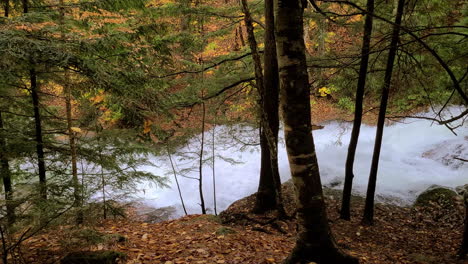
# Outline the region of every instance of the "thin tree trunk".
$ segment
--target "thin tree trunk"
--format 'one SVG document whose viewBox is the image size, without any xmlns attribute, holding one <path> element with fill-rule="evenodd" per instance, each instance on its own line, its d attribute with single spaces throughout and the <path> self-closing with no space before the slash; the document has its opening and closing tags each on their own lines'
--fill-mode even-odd
<svg viewBox="0 0 468 264">
<path fill-rule="evenodd" d="M 338 249 L 329 226 L 324 199 L 312 132 L 310 97 L 310 89 L 308 80 L 304 41 L 303 36 L 303 10 L 305 1 L 299 0 L 275 0 L 276 14 L 276 36 L 281 90 L 281 107 L 283 111 L 284 128 L 286 145 L 292 178 L 295 186 L 295 193 L 297 204 L 297 218 L 299 226 L 298 236 L 295 247 L 284 263 L 289 264 L 316 262 L 322 264 L 338 264 L 358 263 L 357 259 L 351 258 Z"/>
<path fill-rule="evenodd" d="M 188 215 L 185 204 L 183 198 L 181 190 L 177 176 L 176 170 L 173 162 L 172 157 L 168 148 L 167 151 L 170 162 L 174 176 L 176 183 L 179 195 L 181 202 L 181 204 L 183 208 L 185 215 Z"/>
<path fill-rule="evenodd" d="M 66 114 L 69 143 L 71 159 L 72 173 L 72 179 L 74 199 L 74 207 L 77 209 L 76 224 L 82 224 L 84 219 L 82 208 L 81 188 L 78 177 L 77 158 L 77 151 L 75 134 L 73 130 L 72 109 L 71 101 L 72 99 L 71 91 L 69 83 L 70 80 L 68 71 L 65 68 L 64 79 L 64 84 L 63 84 L 65 96 Z M 64 0 L 60 0 L 61 25 L 64 27 L 65 19 L 65 15 Z M 61 34 L 63 39 L 65 40 L 65 33 L 63 29 Z"/>
<path fill-rule="evenodd" d="M 1 225 L 0 226 L 0 234 L 2 245 L 2 260 L 3 264 L 8 264 L 8 259 L 9 247 L 6 235 L 6 229 L 5 231 Z"/>
<path fill-rule="evenodd" d="M 274 21 L 274 0 L 265 0 L 265 35 L 264 72 L 264 81 L 262 106 L 263 108 L 262 112 L 264 116 L 264 128 L 266 133 L 270 159 L 272 176 L 276 192 L 276 208 L 281 216 L 286 216 L 283 203 L 281 189 L 281 182 L 278 165 L 278 143 L 279 121 L 279 79 L 277 55 L 275 34 L 274 33 L 275 28 Z"/>
<path fill-rule="evenodd" d="M 23 13 L 28 13 L 29 9 L 28 2 L 28 0 L 22 0 L 23 9 Z"/>
<path fill-rule="evenodd" d="M 101 183 L 102 187 L 101 190 L 102 194 L 103 208 L 103 219 L 107 219 L 107 205 L 105 188 L 106 184 L 105 178 L 104 171 L 101 165 Z M 101 162 L 102 160 L 102 153 L 101 155 Z"/>
<path fill-rule="evenodd" d="M 369 56 L 370 52 L 370 43 L 372 31 L 373 20 L 373 16 L 369 15 L 366 15 L 363 37 L 363 41 L 361 55 L 361 59 L 359 75 L 356 93 L 355 108 L 355 112 L 353 126 L 347 156 L 345 168 L 345 178 L 342 202 L 340 215 L 341 219 L 350 220 L 350 206 L 352 187 L 354 175 L 353 170 L 354 163 L 362 119 L 363 109 L 363 100 L 367 74 Z M 374 13 L 374 0 L 367 0 L 367 12 Z"/>
<path fill-rule="evenodd" d="M 253 212 L 258 213 L 262 213 L 275 208 L 277 203 L 276 200 L 276 188 L 274 178 L 277 174 L 279 179 L 279 171 L 273 172 L 274 162 L 271 158 L 276 155 L 270 152 L 270 148 L 268 144 L 268 140 L 264 125 L 270 125 L 270 129 L 274 137 L 273 142 L 275 145 L 277 142 L 278 128 L 279 124 L 278 117 L 278 70 L 276 56 L 276 45 L 274 35 L 274 9 L 272 0 L 265 0 L 265 45 L 264 62 L 265 70 L 263 78 L 264 87 L 258 88 L 261 93 L 261 103 L 262 110 L 268 113 L 268 120 L 262 120 L 260 131 L 261 161 L 260 179 Z M 276 103 L 276 112 L 275 110 Z"/>
<path fill-rule="evenodd" d="M 203 193 L 203 158 L 204 146 L 205 126 L 205 119 L 206 111 L 205 104 L 206 103 L 202 102 L 202 123 L 201 134 L 202 136 L 201 141 L 201 145 L 199 161 L 199 185 L 200 203 L 202 214 L 206 214 L 206 210 L 205 205 Z"/>
<path fill-rule="evenodd" d="M 403 12 L 405 0 L 398 0 L 397 9 L 395 20 L 395 26 L 393 27 L 392 38 L 385 72 L 384 83 L 382 87 L 382 94 L 379 111 L 376 135 L 371 167 L 370 171 L 368 187 L 366 195 L 364 214 L 362 221 L 363 224 L 368 225 L 373 225 L 375 190 L 376 186 L 378 167 L 384 128 L 385 118 L 388 101 L 389 92 L 395 57 L 397 52 L 400 28 Z"/>
<path fill-rule="evenodd" d="M 275 209 L 276 205 L 276 192 L 271 167 L 270 153 L 266 136 L 263 129 L 260 128 L 259 131 L 260 140 L 261 158 L 259 184 L 256 196 L 254 207 L 252 211 L 259 214 L 263 213 L 269 210 Z"/>
<path fill-rule="evenodd" d="M 39 179 L 40 189 L 40 197 L 44 200 L 48 199 L 47 198 L 46 171 L 45 163 L 43 138 L 42 131 L 42 118 L 41 118 L 39 101 L 37 79 L 37 75 L 34 67 L 30 70 L 31 94 L 33 103 L 34 113 L 35 129 L 36 145 L 36 149 L 38 160 Z"/>
<path fill-rule="evenodd" d="M 252 53 L 252 59 L 253 57 L 255 68 L 254 66 L 256 81 L 259 90 L 262 91 L 264 86 L 262 69 L 261 58 L 258 52 L 257 44 L 254 33 L 253 21 L 247 4 L 247 0 L 241 0 L 242 6 L 242 10 L 244 14 L 244 22 L 246 25 L 248 42 Z M 263 92 L 261 92 L 260 95 L 263 96 Z"/>
<path fill-rule="evenodd" d="M 182 31 L 186 31 L 190 30 L 191 15 L 188 13 L 181 17 L 181 27 Z M 182 8 L 188 9 L 190 8 L 192 0 L 184 0 L 180 2 L 182 3 L 180 4 L 184 7 Z"/>
<path fill-rule="evenodd" d="M 216 109 L 214 114 L 215 114 L 213 127 L 212 134 L 212 175 L 213 193 L 214 213 L 215 215 L 219 215 L 217 213 L 217 208 L 216 181 L 216 172 L 215 163 L 216 159 L 215 152 L 215 139 L 216 125 L 216 121 L 217 109 Z"/>
<path fill-rule="evenodd" d="M 238 27 L 239 36 L 241 47 L 241 48 L 245 46 L 245 42 L 243 32 L 242 25 L 241 23 Z"/>
<path fill-rule="evenodd" d="M 83 223 L 84 216 L 83 215 L 82 207 L 81 188 L 78 177 L 77 160 L 77 153 L 76 140 L 72 124 L 72 117 L 71 94 L 71 90 L 69 84 L 65 82 L 64 87 L 66 95 L 66 105 L 67 125 L 69 140 L 70 152 L 71 156 L 72 174 L 72 182 L 74 190 L 73 192 L 74 196 L 74 207 L 78 209 L 76 223 L 79 224 Z M 66 77 L 65 76 L 65 81 L 69 80 L 67 72 L 65 73 Z"/>
<path fill-rule="evenodd" d="M 459 255 L 461 259 L 465 259 L 468 253 L 468 189 L 467 187 L 464 193 L 465 214 L 465 219 L 464 223 L 465 227 L 463 237 L 462 243 L 459 251 Z"/>
<path fill-rule="evenodd" d="M 8 224 L 11 225 L 15 222 L 15 208 L 13 202 L 13 191 L 11 178 L 11 174 L 7 150 L 7 144 L 5 135 L 5 131 L 4 127 L 3 122 L 2 112 L 0 112 L 0 174 L 2 178 L 5 193 L 6 211 Z"/>
<path fill-rule="evenodd" d="M 45 163 L 42 129 L 42 120 L 40 112 L 39 98 L 38 93 L 37 76 L 36 71 L 33 64 L 29 72 L 31 90 L 31 95 L 33 103 L 34 115 L 35 129 L 36 145 L 36 149 L 38 160 L 38 166 L 40 190 L 40 198 L 46 201 L 47 197 L 46 170 Z M 23 0 L 23 13 L 28 13 L 28 0 Z"/>
<path fill-rule="evenodd" d="M 4 0 L 4 15 L 5 17 L 9 17 L 9 9 L 10 7 L 9 0 Z"/>
<path fill-rule="evenodd" d="M 104 158 L 103 157 L 103 153 L 102 155 L 103 149 L 101 148 L 100 141 L 100 134 L 99 136 L 100 130 L 97 124 L 96 124 L 95 130 L 96 128 L 96 135 L 98 143 L 99 151 L 99 159 L 101 166 L 100 166 L 101 186 L 102 197 L 103 207 L 103 218 L 104 220 L 107 219 L 107 209 L 106 207 L 107 205 L 105 188 L 106 184 L 105 176 L 103 166 L 102 166 Z"/>
<path fill-rule="evenodd" d="M 261 157 L 262 162 L 261 165 L 266 167 L 261 168 L 260 182 L 255 205 L 254 212 L 262 212 L 276 207 L 279 217 L 283 219 L 286 215 L 283 205 L 281 191 L 281 185 L 278 168 L 277 153 L 277 139 L 279 123 L 278 118 L 278 74 L 276 58 L 276 47 L 274 35 L 274 15 L 273 6 L 271 1 L 265 3 L 266 24 L 267 24 L 265 39 L 265 74 L 269 76 L 263 76 L 262 69 L 261 59 L 257 48 L 257 44 L 254 33 L 253 22 L 246 0 L 241 0 L 244 16 L 244 21 L 246 25 L 249 44 L 254 62 L 256 82 L 260 97 L 260 109 L 261 145 L 263 142 Z M 269 205 L 274 206 L 270 208 L 261 207 Z M 265 189 L 273 187 L 272 191 Z M 269 198 L 264 196 L 270 195 Z M 265 202 L 268 198 L 269 202 Z"/>
</svg>

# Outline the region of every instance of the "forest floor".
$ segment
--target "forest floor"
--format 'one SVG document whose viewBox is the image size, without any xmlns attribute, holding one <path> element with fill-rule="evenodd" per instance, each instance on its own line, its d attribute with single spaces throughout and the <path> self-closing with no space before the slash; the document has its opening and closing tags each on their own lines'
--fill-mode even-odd
<svg viewBox="0 0 468 264">
<path fill-rule="evenodd" d="M 254 194 L 234 203 L 219 216 L 207 215 L 192 215 L 173 220 L 156 223 L 148 223 L 136 213 L 137 208 L 129 208 L 127 218 L 102 221 L 90 227 L 59 226 L 34 237 L 24 243 L 19 253 L 25 263 L 57 263 L 68 252 L 79 250 L 115 250 L 127 254 L 126 263 L 155 263 L 172 264 L 195 263 L 264 264 L 281 263 L 295 244 L 296 226 L 295 220 L 283 221 L 274 220 L 274 214 L 257 215 L 249 213 L 254 201 Z M 463 208 L 447 210 L 436 205 L 430 208 L 411 208 L 385 204 L 376 204 L 375 225 L 369 226 L 360 226 L 360 217 L 363 207 L 363 199 L 355 196 L 352 203 L 352 221 L 339 220 L 338 212 L 341 194 L 339 190 L 325 189 L 329 220 L 338 245 L 350 254 L 359 258 L 361 263 L 444 264 L 468 264 L 468 260 L 464 261 L 456 259 L 456 252 L 461 240 L 463 225 Z M 294 208 L 292 183 L 285 183 L 283 187 L 285 206 L 288 213 L 292 214 Z"/>
<path fill-rule="evenodd" d="M 65 224 L 56 225 L 25 241 L 15 253 L 16 261 L 11 263 L 47 264 L 58 263 L 67 253 L 77 251 L 86 251 L 113 250 L 125 253 L 128 257 L 120 263 L 135 264 L 139 263 L 158 264 L 210 263 L 243 264 L 270 264 L 281 263 L 295 245 L 296 223 L 294 219 L 283 221 L 276 220 L 273 212 L 262 215 L 250 214 L 256 196 L 252 195 L 235 202 L 219 216 L 207 215 L 191 215 L 178 219 L 156 223 L 150 222 L 139 214 L 143 209 L 137 205 L 126 208 L 126 218 L 120 218 L 104 220 L 95 219 L 83 226 L 77 226 Z M 442 208 L 438 205 L 428 208 L 417 208 L 401 207 L 389 204 L 377 204 L 375 212 L 375 225 L 368 227 L 360 224 L 364 203 L 363 197 L 354 196 L 352 204 L 352 221 L 339 220 L 339 212 L 341 191 L 325 188 L 325 192 L 329 221 L 338 245 L 348 253 L 359 258 L 361 264 L 468 264 L 468 260 L 464 261 L 455 258 L 462 237 L 463 221 L 463 208 Z M 313 124 L 319 124 L 332 120 L 353 120 L 352 116 L 328 100 L 317 100 L 313 108 Z M 294 215 L 293 188 L 289 182 L 283 185 L 285 207 L 289 215 Z M 364 123 L 371 125 L 375 124 L 376 112 L 370 108 L 364 115 Z M 97 212 L 87 214 L 89 219 L 96 218 Z"/>
</svg>

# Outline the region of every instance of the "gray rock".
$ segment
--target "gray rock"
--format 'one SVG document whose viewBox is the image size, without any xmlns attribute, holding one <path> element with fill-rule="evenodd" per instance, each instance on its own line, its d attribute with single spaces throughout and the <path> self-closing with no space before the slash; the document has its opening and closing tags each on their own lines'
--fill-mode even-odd
<svg viewBox="0 0 468 264">
<path fill-rule="evenodd" d="M 468 184 L 464 184 L 466 185 L 459 186 L 458 185 L 455 189 L 458 194 L 463 196 L 464 194 L 468 192 Z"/>
<path fill-rule="evenodd" d="M 169 220 L 174 218 L 174 216 L 176 213 L 176 208 L 171 206 L 166 206 L 168 207 L 154 208 L 145 208 L 144 211 L 140 211 L 139 214 L 143 217 L 143 221 L 149 223 L 155 223 Z"/>
<path fill-rule="evenodd" d="M 459 140 L 447 140 L 441 143 L 437 144 L 433 146 L 422 154 L 422 157 L 434 160 L 454 169 L 459 169 L 464 166 L 467 166 L 468 164 L 462 160 L 456 158 L 461 158 L 468 157 L 468 137 L 464 137 L 467 143 L 460 143 Z"/>
</svg>

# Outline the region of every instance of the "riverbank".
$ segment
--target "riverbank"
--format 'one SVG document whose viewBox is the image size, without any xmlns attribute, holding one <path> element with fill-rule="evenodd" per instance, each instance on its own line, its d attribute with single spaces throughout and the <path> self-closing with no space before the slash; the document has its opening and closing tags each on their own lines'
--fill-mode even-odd
<svg viewBox="0 0 468 264">
<path fill-rule="evenodd" d="M 79 250 L 114 250 L 127 254 L 127 263 L 156 264 L 213 263 L 238 264 L 279 264 L 288 254 L 294 245 L 296 230 L 295 220 L 283 221 L 273 221 L 273 213 L 262 215 L 256 215 L 249 213 L 253 203 L 254 194 L 234 202 L 220 217 L 209 215 L 193 215 L 159 223 L 147 223 L 129 207 L 127 219 L 106 220 L 92 227 L 81 227 L 61 226 L 35 237 L 24 244 L 22 248 L 22 257 L 30 264 L 44 264 L 55 263 L 69 252 Z M 338 190 L 324 189 L 330 223 L 338 245 L 350 254 L 359 258 L 361 264 L 434 264 L 438 263 L 451 264 L 464 264 L 468 262 L 456 259 L 456 254 L 462 235 L 462 210 L 454 210 L 439 217 L 440 210 L 437 206 L 425 208 L 414 208 L 385 204 L 376 204 L 375 225 L 370 227 L 361 226 L 360 221 L 363 205 L 363 198 L 353 197 L 351 222 L 338 219 L 338 212 L 341 194 Z M 293 186 L 287 182 L 283 187 L 286 209 L 290 215 L 294 211 Z"/>
</svg>

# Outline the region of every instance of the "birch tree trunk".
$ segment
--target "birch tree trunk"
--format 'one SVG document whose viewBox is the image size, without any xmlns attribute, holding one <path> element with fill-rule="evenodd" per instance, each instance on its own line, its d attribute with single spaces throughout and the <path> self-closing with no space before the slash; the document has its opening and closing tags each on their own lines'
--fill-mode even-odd
<svg viewBox="0 0 468 264">
<path fill-rule="evenodd" d="M 308 78 L 303 35 L 303 9 L 306 1 L 298 0 L 276 0 L 276 35 L 280 82 L 280 90 L 281 98 L 280 105 L 283 112 L 284 127 L 286 146 L 293 182 L 296 190 L 295 194 L 297 205 L 297 219 L 299 226 L 299 230 L 295 248 L 284 262 L 286 264 L 291 264 L 315 262 L 322 264 L 337 264 L 358 263 L 357 260 L 345 254 L 337 247 L 329 226 L 326 211 L 318 165 L 312 133 L 310 97 L 310 90 Z"/>
</svg>

